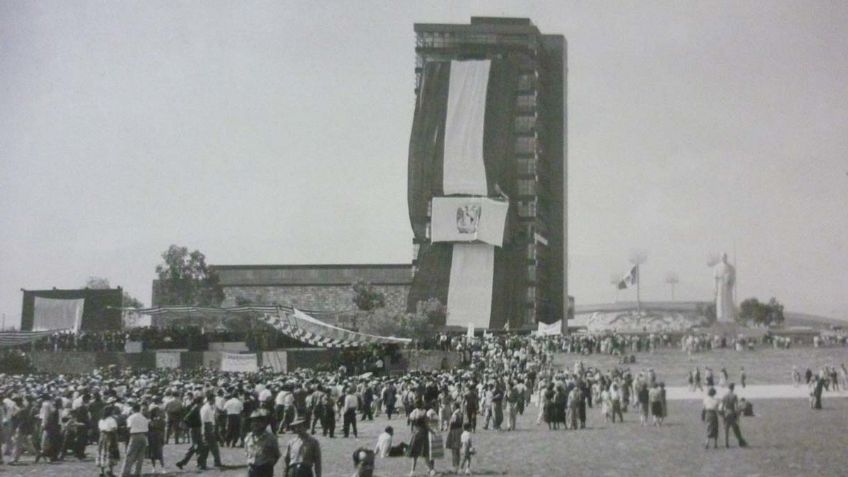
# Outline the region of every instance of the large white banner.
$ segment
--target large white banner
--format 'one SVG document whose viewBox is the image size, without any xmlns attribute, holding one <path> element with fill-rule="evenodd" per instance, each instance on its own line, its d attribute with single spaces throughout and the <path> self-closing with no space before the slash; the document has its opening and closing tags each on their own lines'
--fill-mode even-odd
<svg viewBox="0 0 848 477">
<path fill-rule="evenodd" d="M 443 162 L 443 190 L 446 195 L 457 194 L 488 195 L 487 182 L 483 157 L 484 131 L 487 92 L 491 60 L 474 60 L 472 61 L 451 61 L 446 117 Z"/>
<path fill-rule="evenodd" d="M 562 320 L 559 320 L 553 323 L 549 324 L 538 322 L 537 334 L 542 335 L 548 336 L 555 335 L 562 335 Z"/>
<path fill-rule="evenodd" d="M 33 325 L 32 330 L 37 331 L 71 329 L 78 331 L 80 327 L 84 308 L 84 299 L 53 299 L 49 298 L 35 297 L 34 304 Z"/>
<path fill-rule="evenodd" d="M 156 355 L 156 367 L 159 368 L 178 369 L 181 365 L 181 353 L 178 351 L 157 351 L 155 357 Z"/>
<path fill-rule="evenodd" d="M 227 372 L 256 372 L 258 369 L 256 354 L 221 353 L 221 370 Z"/>
<path fill-rule="evenodd" d="M 431 242 L 474 242 L 478 241 L 502 247 L 509 202 L 480 197 L 437 197 L 432 199 L 431 216 Z"/>
<path fill-rule="evenodd" d="M 494 247 L 487 244 L 458 244 L 453 244 L 452 258 L 447 305 L 447 325 L 465 327 L 472 326 L 486 330 L 490 327 L 494 265 Z"/>
</svg>

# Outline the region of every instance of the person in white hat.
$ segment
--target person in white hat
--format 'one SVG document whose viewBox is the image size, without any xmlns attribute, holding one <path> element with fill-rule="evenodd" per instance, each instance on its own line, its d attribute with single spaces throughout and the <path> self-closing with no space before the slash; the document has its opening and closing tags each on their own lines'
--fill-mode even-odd
<svg viewBox="0 0 848 477">
<path fill-rule="evenodd" d="M 285 477 L 321 477 L 322 473 L 321 462 L 321 450 L 319 442 L 308 433 L 308 424 L 305 418 L 299 417 L 289 425 L 296 435 L 287 445 L 287 449 L 285 459 L 286 468 Z"/>
<path fill-rule="evenodd" d="M 248 477 L 273 477 L 274 471 L 274 467 L 281 455 L 276 436 L 268 430 L 270 417 L 266 411 L 262 409 L 258 409 L 250 415 L 250 420 L 251 432 L 246 435 L 245 440 L 245 451 L 247 459 L 248 471 Z"/>
</svg>

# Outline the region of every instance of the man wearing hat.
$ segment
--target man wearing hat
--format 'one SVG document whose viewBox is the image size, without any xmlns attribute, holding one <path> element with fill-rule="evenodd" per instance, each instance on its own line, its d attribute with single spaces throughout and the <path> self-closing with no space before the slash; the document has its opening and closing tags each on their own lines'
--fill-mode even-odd
<svg viewBox="0 0 848 477">
<path fill-rule="evenodd" d="M 245 438 L 245 449 L 248 467 L 248 477 L 273 477 L 274 466 L 280 457 L 280 449 L 275 435 L 268 430 L 270 417 L 264 409 L 258 409 L 250 414 L 250 423 L 251 431 Z"/>
<path fill-rule="evenodd" d="M 308 433 L 308 421 L 303 417 L 298 417 L 290 426 L 296 435 L 287 445 L 287 450 L 285 459 L 286 469 L 285 477 L 321 477 L 321 451 L 319 442 Z"/>
</svg>

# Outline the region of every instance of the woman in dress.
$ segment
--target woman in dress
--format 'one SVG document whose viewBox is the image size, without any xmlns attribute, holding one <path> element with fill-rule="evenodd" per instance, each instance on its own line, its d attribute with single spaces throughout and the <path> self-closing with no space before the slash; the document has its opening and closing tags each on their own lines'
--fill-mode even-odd
<svg viewBox="0 0 848 477">
<path fill-rule="evenodd" d="M 555 393 L 553 384 L 548 384 L 547 388 L 544 392 L 543 397 L 543 403 L 542 405 L 544 410 L 543 419 L 548 424 L 549 430 L 556 429 L 556 412 L 554 399 L 556 394 Z"/>
<path fill-rule="evenodd" d="M 460 462 L 461 438 L 464 423 L 463 414 L 459 403 L 455 402 L 453 406 L 454 408 L 449 420 L 449 429 L 446 441 L 446 447 L 451 450 L 452 464 L 455 474 L 459 473 Z"/>
<path fill-rule="evenodd" d="M 153 473 L 156 473 L 157 460 L 163 473 L 164 471 L 163 448 L 164 444 L 165 426 L 164 411 L 159 407 L 153 404 L 150 408 L 150 418 L 148 426 L 148 448 L 147 446 L 148 457 L 151 461 L 153 468 Z"/>
<path fill-rule="evenodd" d="M 412 458 L 412 466 L 410 472 L 410 476 L 414 475 L 418 458 L 423 457 L 429 469 L 431 475 L 435 475 L 433 463 L 430 457 L 429 420 L 425 406 L 422 399 L 418 399 L 415 404 L 415 408 L 409 413 L 409 418 L 412 428 L 412 433 L 409 446 L 407 451 L 407 455 Z"/>
<path fill-rule="evenodd" d="M 706 436 L 705 449 L 709 448 L 710 439 L 713 439 L 713 449 L 717 448 L 718 430 L 719 426 L 718 415 L 718 411 L 720 400 L 715 398 L 716 393 L 715 389 L 711 387 L 708 391 L 708 395 L 703 399 L 703 407 L 701 416 L 702 420 L 706 425 Z"/>
</svg>

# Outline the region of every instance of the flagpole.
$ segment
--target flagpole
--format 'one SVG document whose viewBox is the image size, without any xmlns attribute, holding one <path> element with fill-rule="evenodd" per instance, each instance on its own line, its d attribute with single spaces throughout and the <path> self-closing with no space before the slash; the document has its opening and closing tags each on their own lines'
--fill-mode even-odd
<svg viewBox="0 0 848 477">
<path fill-rule="evenodd" d="M 640 290 L 641 280 L 640 273 L 641 273 L 640 269 L 640 265 L 638 262 L 636 265 L 636 273 L 637 295 L 637 313 L 641 312 Z"/>
</svg>

